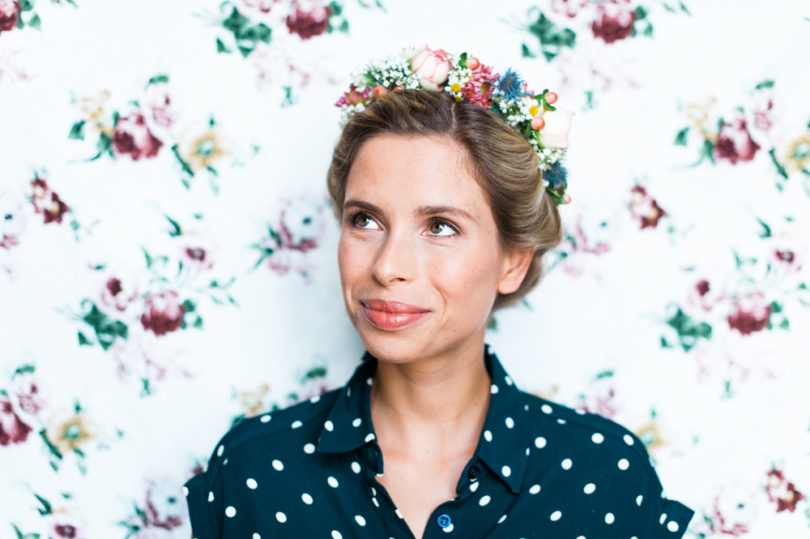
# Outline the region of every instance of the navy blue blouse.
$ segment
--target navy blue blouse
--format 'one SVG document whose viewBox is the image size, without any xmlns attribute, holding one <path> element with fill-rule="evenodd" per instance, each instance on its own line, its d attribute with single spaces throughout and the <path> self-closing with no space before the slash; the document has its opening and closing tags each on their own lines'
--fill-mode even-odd
<svg viewBox="0 0 810 539">
<path fill-rule="evenodd" d="M 577 411 L 519 390 L 487 344 L 483 358 L 492 383 L 489 408 L 477 447 L 458 480 L 455 497 L 435 508 L 421 537 L 427 538 L 455 538 L 673 539 L 682 537 L 694 512 L 683 504 L 663 497 L 662 486 L 642 442 L 626 428 L 602 416 Z M 198 539 L 343 538 L 411 538 L 415 537 L 377 477 L 384 473 L 383 458 L 371 421 L 369 395 L 377 360 L 367 351 L 347 385 L 281 410 L 245 419 L 226 433 L 215 447 L 206 471 L 191 478 L 184 486 L 194 537 Z"/>
</svg>

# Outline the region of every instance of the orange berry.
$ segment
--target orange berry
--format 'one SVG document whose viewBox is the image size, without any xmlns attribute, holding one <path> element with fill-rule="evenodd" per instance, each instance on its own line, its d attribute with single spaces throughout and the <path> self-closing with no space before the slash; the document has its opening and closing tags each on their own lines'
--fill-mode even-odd
<svg viewBox="0 0 810 539">
<path fill-rule="evenodd" d="M 569 204 L 571 201 L 572 200 L 570 195 L 569 194 L 565 194 L 564 197 L 565 204 Z"/>
<path fill-rule="evenodd" d="M 480 65 L 480 61 L 475 57 L 469 57 L 466 62 L 467 68 L 474 70 Z"/>
<path fill-rule="evenodd" d="M 535 130 L 540 130 L 544 127 L 545 123 L 545 121 L 542 115 L 537 115 L 532 119 L 531 123 L 531 127 Z"/>
<path fill-rule="evenodd" d="M 403 89 L 403 87 L 401 86 L 397 86 L 392 90 L 394 91 L 398 91 Z"/>
<path fill-rule="evenodd" d="M 554 92 L 547 92 L 545 96 L 545 100 L 547 104 L 552 104 L 556 102 L 558 98 L 558 95 Z"/>
<path fill-rule="evenodd" d="M 373 90 L 373 94 L 374 98 L 378 98 L 384 95 L 388 92 L 387 88 L 381 85 L 377 85 Z"/>
</svg>

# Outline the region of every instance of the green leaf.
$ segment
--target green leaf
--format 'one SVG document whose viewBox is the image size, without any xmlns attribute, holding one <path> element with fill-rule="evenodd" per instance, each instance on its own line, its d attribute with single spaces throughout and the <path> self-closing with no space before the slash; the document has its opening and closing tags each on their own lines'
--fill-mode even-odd
<svg viewBox="0 0 810 539">
<path fill-rule="evenodd" d="M 163 216 L 168 220 L 172 227 L 172 229 L 169 233 L 171 237 L 176 237 L 182 235 L 182 230 L 178 222 L 167 215 Z"/>
<path fill-rule="evenodd" d="M 41 516 L 44 516 L 52 513 L 52 507 L 50 503 L 44 498 L 38 494 L 34 493 L 35 498 L 39 501 L 43 508 L 37 508 L 37 510 Z"/>
<path fill-rule="evenodd" d="M 80 120 L 72 125 L 71 129 L 68 136 L 69 139 L 74 139 L 83 140 L 84 138 L 83 128 L 85 124 L 85 120 Z"/>
<path fill-rule="evenodd" d="M 642 33 L 646 36 L 651 37 L 653 34 L 653 25 L 650 23 L 648 23 Z"/>
<path fill-rule="evenodd" d="M 674 144 L 676 145 L 685 146 L 687 143 L 687 138 L 690 127 L 688 126 L 678 131 L 678 132 L 675 138 Z"/>
<path fill-rule="evenodd" d="M 172 151 L 176 158 L 179 162 L 184 172 L 191 176 L 194 176 L 194 173 L 187 162 L 181 157 L 179 153 L 178 145 L 176 142 L 172 147 Z"/>
<path fill-rule="evenodd" d="M 32 10 L 34 5 L 34 1 L 32 0 L 18 0 L 20 5 L 20 11 L 28 11 Z"/>
<path fill-rule="evenodd" d="M 771 228 L 770 228 L 768 224 L 758 217 L 757 220 L 761 226 L 762 226 L 763 230 L 759 235 L 760 238 L 768 238 L 772 236 Z"/>
<path fill-rule="evenodd" d="M 773 88 L 774 86 L 774 80 L 770 79 L 767 79 L 755 85 L 755 89 L 759 90 L 765 88 Z"/>
<path fill-rule="evenodd" d="M 231 52 L 220 38 L 217 38 L 216 43 L 217 49 L 217 53 L 231 53 Z"/>
<path fill-rule="evenodd" d="M 195 312 L 196 308 L 196 307 L 195 303 L 191 300 L 187 299 L 183 301 L 182 305 L 184 309 L 184 312 L 187 313 Z"/>
<path fill-rule="evenodd" d="M 167 83 L 169 80 L 169 76 L 164 74 L 162 74 L 151 77 L 148 82 L 148 85 L 159 83 Z"/>
<path fill-rule="evenodd" d="M 92 346 L 93 344 L 84 334 L 83 332 L 79 331 L 78 332 L 78 341 L 80 346 Z"/>
<path fill-rule="evenodd" d="M 348 33 L 349 29 L 349 24 L 347 20 L 343 19 L 337 30 L 344 33 Z"/>
<path fill-rule="evenodd" d="M 524 42 L 521 46 L 521 56 L 525 58 L 535 58 L 536 56 L 535 54 L 531 52 L 527 45 Z"/>
<path fill-rule="evenodd" d="M 29 364 L 25 364 L 15 369 L 14 374 L 14 376 L 16 376 L 28 373 L 33 373 L 35 372 L 35 368 L 33 365 Z"/>
<path fill-rule="evenodd" d="M 202 328 L 203 326 L 203 319 L 199 316 L 198 315 L 192 325 L 196 328 Z"/>
<path fill-rule="evenodd" d="M 775 155 L 775 148 L 771 148 L 768 152 L 770 156 L 773 163 L 777 169 L 779 175 L 788 180 L 788 174 L 785 168 L 780 164 Z"/>
<path fill-rule="evenodd" d="M 340 15 L 342 13 L 343 9 L 342 5 L 336 1 L 333 1 L 328 4 L 328 8 L 330 11 L 331 15 L 336 16 Z"/>
</svg>

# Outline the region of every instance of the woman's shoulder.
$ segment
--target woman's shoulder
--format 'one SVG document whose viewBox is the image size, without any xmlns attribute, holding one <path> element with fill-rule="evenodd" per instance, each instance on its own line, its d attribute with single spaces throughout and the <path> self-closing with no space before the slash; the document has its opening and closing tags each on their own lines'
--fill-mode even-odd
<svg viewBox="0 0 810 539">
<path fill-rule="evenodd" d="M 238 456 L 237 461 L 243 464 L 268 447 L 273 447 L 275 451 L 283 450 L 284 446 L 303 445 L 300 441 L 316 439 L 336 399 L 341 388 L 337 388 L 288 406 L 245 418 L 233 425 L 221 436 L 211 452 L 208 469 L 210 474 Z"/>
<path fill-rule="evenodd" d="M 538 432 L 544 430 L 556 433 L 562 440 L 581 441 L 589 441 L 596 446 L 621 448 L 625 452 L 631 453 L 645 462 L 649 461 L 649 455 L 643 442 L 630 429 L 614 420 L 598 414 L 579 409 L 575 409 L 563 404 L 521 390 L 526 411 L 529 412 L 530 422 Z"/>
</svg>

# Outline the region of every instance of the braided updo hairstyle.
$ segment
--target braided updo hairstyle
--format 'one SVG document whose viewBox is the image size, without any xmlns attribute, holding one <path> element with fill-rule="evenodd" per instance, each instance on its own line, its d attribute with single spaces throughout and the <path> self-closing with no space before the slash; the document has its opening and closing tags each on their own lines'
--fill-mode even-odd
<svg viewBox="0 0 810 539">
<path fill-rule="evenodd" d="M 387 93 L 371 102 L 364 110 L 353 113 L 345 124 L 335 148 L 327 175 L 327 184 L 333 210 L 337 219 L 342 220 L 346 184 L 351 166 L 362 144 L 372 137 L 383 133 L 410 136 L 445 136 L 461 145 L 466 151 L 467 165 L 486 195 L 498 229 L 500 245 L 506 251 L 514 249 L 536 249 L 523 282 L 515 292 L 508 294 L 498 293 L 492 311 L 517 303 L 538 284 L 544 273 L 542 258 L 547 251 L 557 246 L 562 241 L 562 227 L 557 205 L 545 191 L 537 155 L 528 141 L 503 120 L 487 109 L 475 104 L 457 102 L 448 92 L 402 89 Z"/>
</svg>

